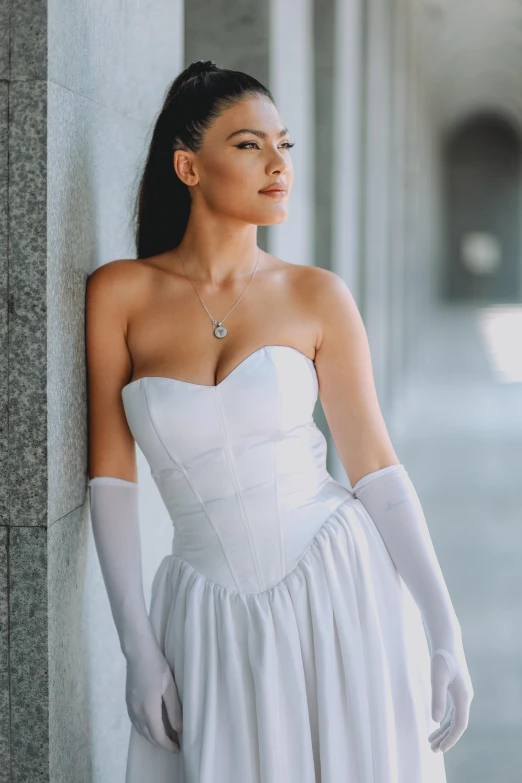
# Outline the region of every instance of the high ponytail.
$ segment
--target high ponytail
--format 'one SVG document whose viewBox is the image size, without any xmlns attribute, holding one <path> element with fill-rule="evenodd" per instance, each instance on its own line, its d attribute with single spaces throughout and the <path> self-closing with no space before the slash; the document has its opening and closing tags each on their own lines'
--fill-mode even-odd
<svg viewBox="0 0 522 783">
<path fill-rule="evenodd" d="M 148 153 L 139 184 L 134 209 L 136 258 L 146 258 L 176 248 L 182 239 L 189 219 L 191 203 L 189 189 L 179 178 L 174 170 L 173 157 L 175 149 L 186 149 L 196 152 L 202 147 L 205 134 L 215 119 L 237 101 L 251 95 L 261 94 L 273 101 L 273 97 L 268 89 L 253 77 L 243 72 L 221 68 L 212 60 L 200 60 L 192 63 L 178 75 L 169 88 L 162 108 L 156 120 Z"/>
</svg>

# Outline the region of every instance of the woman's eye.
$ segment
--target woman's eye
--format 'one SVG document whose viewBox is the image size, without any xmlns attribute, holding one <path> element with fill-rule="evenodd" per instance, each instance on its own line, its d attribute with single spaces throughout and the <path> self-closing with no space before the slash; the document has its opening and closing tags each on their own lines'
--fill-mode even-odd
<svg viewBox="0 0 522 783">
<path fill-rule="evenodd" d="M 243 149 L 252 148 L 251 145 L 255 145 L 257 148 L 257 143 L 255 142 L 245 142 L 238 145 L 236 145 L 239 149 Z M 282 146 L 284 146 L 288 149 L 292 148 L 295 144 L 295 143 L 288 142 L 284 142 Z"/>
</svg>

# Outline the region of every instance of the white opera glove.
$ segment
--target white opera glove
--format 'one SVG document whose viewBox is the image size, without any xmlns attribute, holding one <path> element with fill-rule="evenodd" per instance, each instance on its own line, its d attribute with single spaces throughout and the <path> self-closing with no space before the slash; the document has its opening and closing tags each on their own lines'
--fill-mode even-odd
<svg viewBox="0 0 522 783">
<path fill-rule="evenodd" d="M 378 530 L 398 571 L 420 611 L 427 633 L 431 654 L 432 718 L 441 722 L 446 712 L 447 694 L 452 706 L 440 727 L 429 736 L 432 750 L 446 750 L 453 746 L 468 726 L 470 704 L 474 694 L 463 648 L 461 629 L 436 555 L 419 498 L 403 464 L 394 464 L 363 476 L 353 487 L 354 496 L 362 503 Z"/>
<path fill-rule="evenodd" d="M 138 484 L 118 478 L 102 476 L 89 480 L 91 518 L 95 543 L 122 651 L 127 663 L 126 700 L 129 716 L 137 731 L 152 743 L 175 753 L 181 752 L 177 735 L 169 736 L 171 727 L 176 732 L 182 731 L 181 707 L 173 675 L 156 639 L 146 608 L 143 590 L 138 505 Z M 166 727 L 163 721 L 162 699 L 170 726 Z"/>
</svg>

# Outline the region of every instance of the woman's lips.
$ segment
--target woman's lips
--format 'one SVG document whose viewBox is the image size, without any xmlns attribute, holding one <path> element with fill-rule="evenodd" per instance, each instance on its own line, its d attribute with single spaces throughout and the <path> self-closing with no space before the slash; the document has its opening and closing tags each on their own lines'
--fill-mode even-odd
<svg viewBox="0 0 522 783">
<path fill-rule="evenodd" d="M 274 198 L 282 198 L 286 196 L 287 192 L 285 189 L 272 189 L 274 190 L 269 190 L 261 191 L 259 192 L 265 195 L 270 196 Z"/>
</svg>

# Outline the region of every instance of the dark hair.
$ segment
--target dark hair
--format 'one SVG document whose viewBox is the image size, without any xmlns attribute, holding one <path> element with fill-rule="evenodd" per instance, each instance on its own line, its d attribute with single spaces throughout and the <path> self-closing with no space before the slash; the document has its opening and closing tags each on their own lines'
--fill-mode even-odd
<svg viewBox="0 0 522 783">
<path fill-rule="evenodd" d="M 255 78 L 243 72 L 221 68 L 212 60 L 200 60 L 192 63 L 176 77 L 169 88 L 162 108 L 155 123 L 148 153 L 139 184 L 134 209 L 136 258 L 145 258 L 175 248 L 181 242 L 188 222 L 191 200 L 188 186 L 178 178 L 173 165 L 173 154 L 176 149 L 189 149 L 196 152 L 202 147 L 205 133 L 216 118 L 237 101 L 251 95 L 260 94 L 274 100 L 269 90 Z"/>
</svg>

